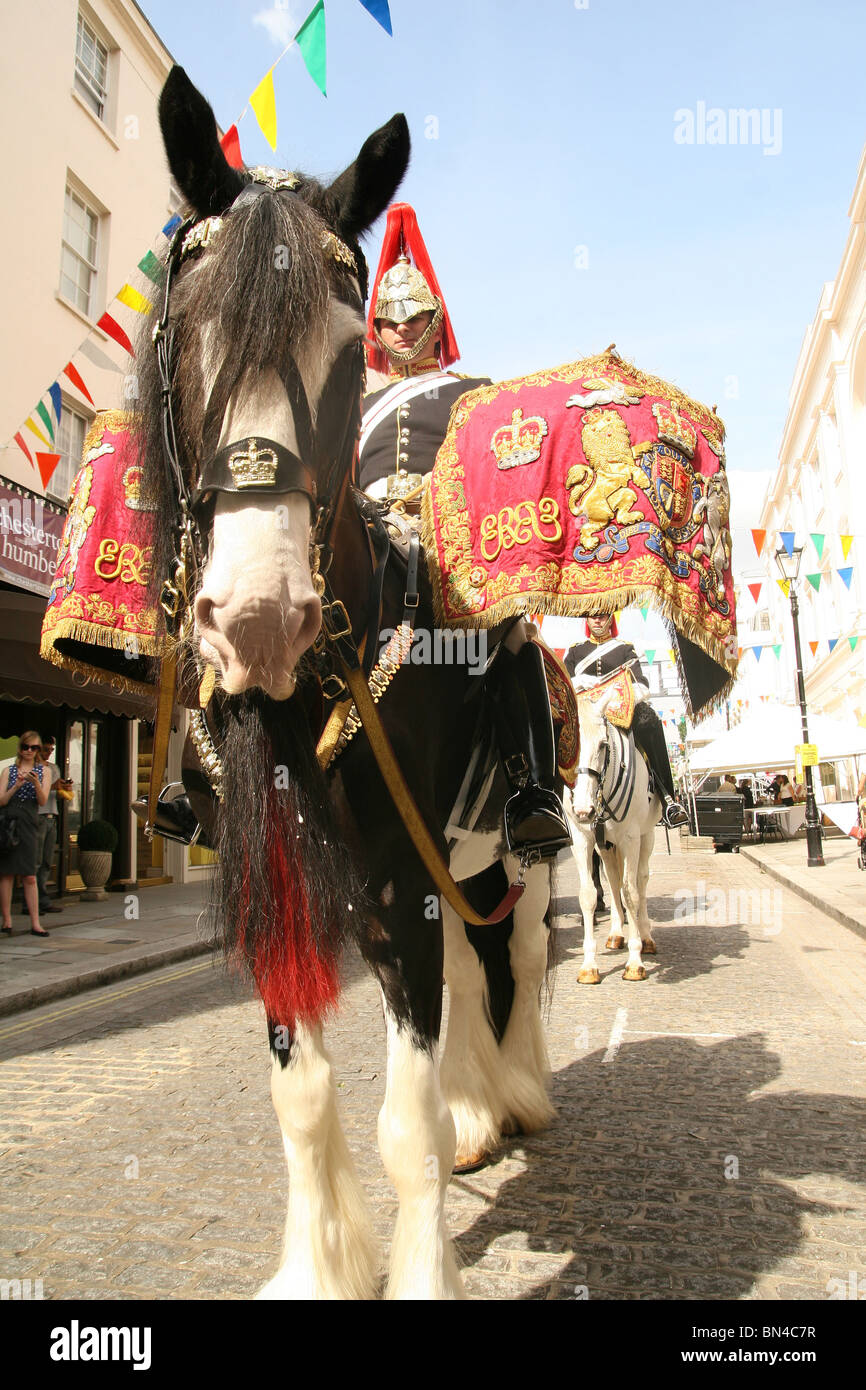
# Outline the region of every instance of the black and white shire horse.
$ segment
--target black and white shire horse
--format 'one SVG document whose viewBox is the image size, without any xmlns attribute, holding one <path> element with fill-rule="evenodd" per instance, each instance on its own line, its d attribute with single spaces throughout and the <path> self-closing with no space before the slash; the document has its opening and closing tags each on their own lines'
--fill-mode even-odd
<svg viewBox="0 0 866 1390">
<path fill-rule="evenodd" d="M 435 627 L 431 593 L 422 562 L 415 609 L 411 563 L 392 550 L 382 564 L 381 526 L 350 486 L 362 391 L 366 267 L 357 241 L 389 203 L 408 166 L 409 138 L 405 118 L 396 116 L 367 140 L 354 163 L 329 186 L 286 171 L 231 169 L 221 152 L 211 108 L 176 67 L 160 98 L 160 119 L 171 171 L 194 213 L 167 256 L 167 286 L 155 352 L 142 344 L 140 418 L 147 485 L 159 517 L 154 576 L 169 574 L 182 688 L 203 684 L 204 715 L 194 716 L 200 760 L 220 798 L 210 833 L 220 855 L 215 875 L 216 914 L 228 952 L 247 964 L 264 1002 L 273 1057 L 272 1092 L 290 1174 L 284 1257 L 264 1296 L 366 1298 L 378 1292 L 379 1266 L 361 1188 L 338 1118 L 333 1070 L 322 1040 L 322 1021 L 336 1000 L 340 948 L 352 936 L 380 984 L 388 1047 L 387 1081 L 378 1127 L 381 1155 L 400 1199 L 387 1285 L 389 1297 L 460 1297 L 463 1286 L 444 1225 L 444 1198 L 453 1166 L 491 1151 L 504 1133 L 535 1130 L 551 1118 L 539 1000 L 547 959 L 548 866 L 529 866 L 509 937 L 502 926 L 468 928 L 448 904 L 406 830 L 364 732 L 359 730 L 324 772 L 315 751 L 328 715 L 346 698 L 334 652 L 354 642 L 370 667 L 380 632 L 414 616 L 416 631 Z M 465 881 L 495 865 L 496 893 L 475 905 L 488 913 L 519 869 L 507 852 L 501 827 L 506 788 L 498 771 L 472 829 L 445 832 L 487 720 L 483 684 L 461 664 L 405 665 L 394 674 L 377 707 L 413 801 L 456 880 Z M 443 972 L 449 988 L 450 1022 L 441 1068 L 438 1057 Z M 201 772 L 186 779 L 201 819 L 210 815 Z"/>
</svg>

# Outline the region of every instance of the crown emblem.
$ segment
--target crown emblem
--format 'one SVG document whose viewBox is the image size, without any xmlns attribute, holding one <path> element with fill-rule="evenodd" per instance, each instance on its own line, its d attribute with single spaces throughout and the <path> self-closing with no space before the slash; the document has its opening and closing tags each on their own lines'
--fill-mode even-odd
<svg viewBox="0 0 866 1390">
<path fill-rule="evenodd" d="M 689 459 L 693 458 L 697 442 L 697 430 L 677 409 L 673 403 L 655 402 L 651 408 L 657 421 L 659 439 L 670 444 L 682 452 Z"/>
<path fill-rule="evenodd" d="M 518 407 L 513 411 L 511 424 L 503 426 L 496 430 L 492 437 L 490 447 L 497 460 L 497 468 L 504 470 L 533 462 L 540 457 L 542 442 L 548 431 L 548 424 L 542 416 L 523 418 L 522 408 Z"/>
<path fill-rule="evenodd" d="M 247 447 L 232 454 L 228 461 L 229 470 L 238 489 L 257 487 L 261 488 L 274 487 L 278 463 L 277 454 L 270 448 L 259 450 L 257 440 L 251 437 L 247 442 Z"/>
<path fill-rule="evenodd" d="M 133 510 L 154 510 L 154 507 L 144 502 L 142 495 L 142 467 L 138 464 L 132 464 L 123 472 L 122 483 L 126 507 Z"/>
</svg>

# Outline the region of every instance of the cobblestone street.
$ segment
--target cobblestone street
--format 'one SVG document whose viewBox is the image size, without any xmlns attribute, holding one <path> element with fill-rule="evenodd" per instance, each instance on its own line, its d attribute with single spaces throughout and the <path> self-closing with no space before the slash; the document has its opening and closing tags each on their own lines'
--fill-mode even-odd
<svg viewBox="0 0 866 1390">
<path fill-rule="evenodd" d="M 489 1169 L 451 1181 L 449 1216 L 471 1296 L 486 1299 L 612 1299 L 827 1299 L 834 1289 L 866 1287 L 866 942 L 734 856 L 666 848 L 659 835 L 649 889 L 659 951 L 643 984 L 622 981 L 625 953 L 600 952 L 601 985 L 579 986 L 576 881 L 570 863 L 557 872 L 559 967 L 553 979 L 548 1033 L 557 1119 L 547 1133 L 511 1141 Z M 0 1202 L 0 1276 L 42 1280 L 45 1298 L 246 1298 L 277 1266 L 284 1214 L 285 1163 L 269 1092 L 269 1065 L 260 1005 L 206 957 L 0 1020 L 2 1115 Z M 394 1196 L 375 1147 L 376 1118 L 384 1088 L 384 1034 L 376 988 L 359 961 L 349 960 L 342 1011 L 328 1034 L 338 1073 L 341 1111 L 386 1250 L 394 1219 Z M 681 915 L 686 890 L 695 893 L 696 925 Z"/>
</svg>

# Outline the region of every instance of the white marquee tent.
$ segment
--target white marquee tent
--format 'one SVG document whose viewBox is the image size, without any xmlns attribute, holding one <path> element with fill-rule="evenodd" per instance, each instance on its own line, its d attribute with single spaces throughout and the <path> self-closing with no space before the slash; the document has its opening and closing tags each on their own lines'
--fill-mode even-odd
<svg viewBox="0 0 866 1390">
<path fill-rule="evenodd" d="M 689 763 L 691 774 L 703 775 L 713 772 L 745 773 L 751 771 L 774 771 L 794 767 L 796 746 L 804 741 L 799 708 L 780 705 L 761 705 L 745 715 L 741 723 L 690 754 Z M 844 722 L 821 714 L 808 714 L 809 742 L 817 746 L 819 762 L 832 762 L 866 755 L 866 729 L 853 722 Z"/>
</svg>

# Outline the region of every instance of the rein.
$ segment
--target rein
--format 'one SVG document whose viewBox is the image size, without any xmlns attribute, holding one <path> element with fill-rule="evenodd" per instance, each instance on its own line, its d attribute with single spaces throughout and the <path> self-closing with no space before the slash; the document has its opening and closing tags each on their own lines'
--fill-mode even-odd
<svg viewBox="0 0 866 1390">
<path fill-rule="evenodd" d="M 330 699 L 348 689 L 391 798 L 424 865 L 442 895 L 463 920 L 475 925 L 495 924 L 506 918 L 523 894 L 526 869 L 542 858 L 537 851 L 523 851 L 517 878 L 493 913 L 484 918 L 475 912 L 455 882 L 410 793 L 371 695 L 346 608 L 333 591 L 328 576 L 333 554 L 330 544 L 332 526 L 348 485 L 361 427 L 361 386 L 365 372 L 363 341 L 347 346 L 333 364 L 319 403 L 318 419 L 328 419 L 327 398 L 357 400 L 348 414 L 336 447 L 325 451 L 311 424 L 312 412 L 296 366 L 287 385 L 296 415 L 310 443 L 313 467 L 275 441 L 253 437 L 232 442 L 203 461 L 192 492 L 189 488 L 179 454 L 172 402 L 174 332 L 170 318 L 171 285 L 185 256 L 208 244 L 221 225 L 222 218 L 188 219 L 177 230 L 169 248 L 162 313 L 152 335 L 160 374 L 163 448 L 169 492 L 174 496 L 175 555 L 160 598 L 169 636 L 181 640 L 191 631 L 193 601 L 206 550 L 199 520 L 203 503 L 215 492 L 262 494 L 300 492 L 309 499 L 312 513 L 311 572 L 314 587 L 322 601 L 322 632 L 314 647 L 321 656 L 326 645 L 342 672 L 327 678 Z M 172 649 L 162 661 L 145 834 L 152 838 L 170 731 L 178 662 Z M 192 711 L 191 735 L 206 774 L 217 795 L 221 796 L 221 765 L 202 710 Z M 218 429 L 219 403 L 227 388 L 218 375 L 206 411 L 206 437 Z M 322 249 L 357 272 L 354 256 L 333 232 L 324 236 Z M 270 179 L 247 184 L 232 207 L 275 187 Z M 413 581 L 404 598 L 405 610 L 417 609 L 419 597 Z M 374 588 L 380 591 L 384 560 L 374 566 Z M 291 188 L 290 176 L 281 186 Z"/>
</svg>

